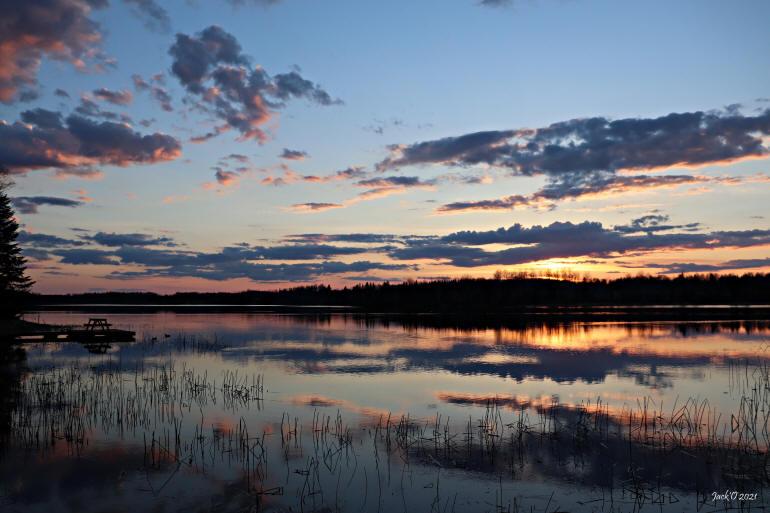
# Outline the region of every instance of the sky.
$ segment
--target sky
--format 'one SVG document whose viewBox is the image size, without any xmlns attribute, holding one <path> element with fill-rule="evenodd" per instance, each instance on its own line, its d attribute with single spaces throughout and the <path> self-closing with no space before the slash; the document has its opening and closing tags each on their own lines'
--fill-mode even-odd
<svg viewBox="0 0 770 513">
<path fill-rule="evenodd" d="M 491 275 L 498 270 L 536 272 L 567 271 L 595 277 L 702 272 L 770 272 L 770 41 L 768 1 L 668 1 L 640 3 L 578 0 L 309 1 L 305 0 L 0 0 L 0 168 L 15 182 L 11 194 L 22 229 L 19 237 L 38 293 L 55 293 L 111 290 L 220 291 L 280 288 L 313 283 L 350 287 L 356 283 Z"/>
</svg>

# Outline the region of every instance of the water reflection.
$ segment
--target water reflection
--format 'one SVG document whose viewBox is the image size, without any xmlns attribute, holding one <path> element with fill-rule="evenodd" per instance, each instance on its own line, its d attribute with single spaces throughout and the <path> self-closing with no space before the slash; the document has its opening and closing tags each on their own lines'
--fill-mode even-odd
<svg viewBox="0 0 770 513">
<path fill-rule="evenodd" d="M 192 507 L 204 500 L 217 510 L 394 511 L 502 511 L 560 506 L 569 511 L 681 510 L 725 507 L 708 503 L 710 492 L 724 487 L 761 492 L 766 484 L 765 458 L 768 441 L 770 323 L 764 321 L 678 322 L 500 322 L 460 327 L 443 324 L 436 318 L 365 318 L 348 315 L 163 314 L 110 314 L 113 324 L 137 331 L 140 342 L 95 348 L 65 343 L 28 345 L 25 366 L 10 379 L 20 392 L 2 407 L 10 438 L 0 464 L 0 498 L 15 511 L 48 510 L 135 510 Z M 49 323 L 78 324 L 90 313 L 44 312 L 40 318 Z"/>
</svg>

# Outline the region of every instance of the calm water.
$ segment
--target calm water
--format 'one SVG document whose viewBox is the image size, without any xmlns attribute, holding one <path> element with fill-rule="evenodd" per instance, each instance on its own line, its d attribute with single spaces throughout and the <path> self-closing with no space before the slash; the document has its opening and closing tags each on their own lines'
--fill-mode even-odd
<svg viewBox="0 0 770 513">
<path fill-rule="evenodd" d="M 211 313 L 109 313 L 116 327 L 137 330 L 138 342 L 96 348 L 73 343 L 28 344 L 24 361 L 8 369 L 3 379 L 13 398 L 3 406 L 4 441 L 0 461 L 0 507 L 5 511 L 443 511 L 719 511 L 731 508 L 762 509 L 770 500 L 767 495 L 768 393 L 770 323 L 762 321 L 609 323 L 605 322 L 518 324 L 512 327 L 461 329 L 443 327 L 435 319 L 385 320 L 342 315 Z M 48 311 L 27 315 L 31 319 L 57 324 L 79 324 L 100 313 Z M 729 496 L 714 502 L 713 491 Z"/>
</svg>

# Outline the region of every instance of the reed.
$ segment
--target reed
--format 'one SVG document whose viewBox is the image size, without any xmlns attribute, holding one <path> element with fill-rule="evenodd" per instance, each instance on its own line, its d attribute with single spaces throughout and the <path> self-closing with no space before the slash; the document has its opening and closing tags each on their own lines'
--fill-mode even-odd
<svg viewBox="0 0 770 513">
<path fill-rule="evenodd" d="M 584 475 L 586 486 L 598 483 L 601 497 L 586 497 L 585 504 L 596 502 L 597 511 L 627 511 L 665 503 L 677 494 L 692 494 L 704 505 L 710 490 L 725 488 L 763 493 L 770 481 L 770 366 L 747 364 L 730 366 L 730 393 L 737 398 L 732 413 L 723 416 L 709 401 L 692 396 L 667 405 L 645 396 L 617 411 L 600 398 L 573 406 L 560 403 L 557 397 L 536 405 L 493 398 L 468 401 L 474 413 L 466 419 L 452 419 L 439 413 L 427 418 L 392 413 L 346 421 L 342 412 L 316 408 L 307 418 L 285 411 L 279 417 L 266 409 L 264 375 L 229 369 L 215 375 L 171 360 L 159 363 L 149 360 L 129 368 L 113 362 L 92 369 L 75 365 L 35 370 L 21 378 L 10 418 L 9 446 L 43 455 L 64 449 L 74 457 L 83 455 L 94 441 L 105 438 L 119 439 L 141 451 L 143 472 L 168 476 L 147 490 L 157 495 L 183 471 L 201 475 L 226 469 L 238 472 L 238 493 L 249 500 L 255 512 L 280 504 L 301 511 L 355 511 L 371 509 L 392 495 L 410 496 L 432 494 L 425 510 L 448 512 L 457 509 L 457 491 L 442 484 L 448 472 L 478 473 L 499 482 L 490 511 L 505 513 L 531 510 L 521 497 L 512 493 L 510 487 L 536 474 L 557 480 L 569 475 L 579 485 Z M 535 504 L 540 510 L 553 511 L 560 505 L 557 494 L 544 503 Z M 414 475 L 435 475 L 429 493 Z M 224 422 L 209 412 L 220 412 L 234 422 Z M 392 478 L 391 466 L 400 469 L 400 478 Z"/>
</svg>

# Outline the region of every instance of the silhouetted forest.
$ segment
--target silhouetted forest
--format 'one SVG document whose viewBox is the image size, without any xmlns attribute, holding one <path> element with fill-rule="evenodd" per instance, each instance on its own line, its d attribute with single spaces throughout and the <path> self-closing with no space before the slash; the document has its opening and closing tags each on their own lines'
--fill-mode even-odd
<svg viewBox="0 0 770 513">
<path fill-rule="evenodd" d="M 718 305 L 770 304 L 770 273 L 752 273 L 740 275 L 682 275 L 675 277 L 640 276 L 611 279 L 556 279 L 534 278 L 525 274 L 498 273 L 494 279 L 461 278 L 452 280 L 410 281 L 399 283 L 368 283 L 337 289 L 324 285 L 305 286 L 271 291 L 246 291 L 234 293 L 201 293 L 183 292 L 167 295 L 138 292 L 111 292 L 64 295 L 36 295 L 36 304 L 162 305 L 295 305 L 348 306 L 371 312 L 507 312 L 542 306 Z"/>
</svg>

